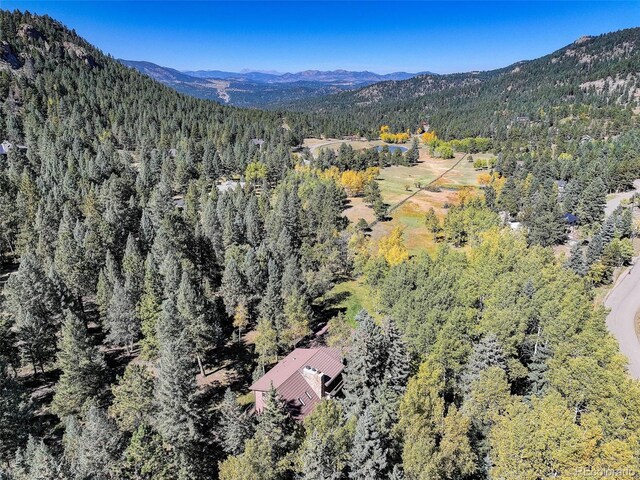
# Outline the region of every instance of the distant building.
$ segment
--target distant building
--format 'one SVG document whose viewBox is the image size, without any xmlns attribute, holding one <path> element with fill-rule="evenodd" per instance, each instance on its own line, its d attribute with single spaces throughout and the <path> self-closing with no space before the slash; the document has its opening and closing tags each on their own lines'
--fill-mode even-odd
<svg viewBox="0 0 640 480">
<path fill-rule="evenodd" d="M 579 218 L 575 215 L 571 213 L 566 213 L 562 216 L 566 224 L 570 226 L 574 226 L 578 224 L 579 220 Z"/>
<path fill-rule="evenodd" d="M 10 150 L 14 148 L 14 147 L 20 150 L 25 150 L 28 148 L 24 145 L 17 144 L 15 145 L 13 144 L 7 140 L 4 140 L 0 145 L 0 155 L 2 155 L 7 154 Z"/>
<path fill-rule="evenodd" d="M 6 140 L 0 144 L 0 154 L 6 154 L 10 151 L 13 146 L 11 143 Z"/>
<path fill-rule="evenodd" d="M 515 221 L 513 222 L 509 222 L 509 227 L 513 230 L 519 230 L 523 227 L 522 226 L 521 222 L 517 222 Z"/>
<path fill-rule="evenodd" d="M 227 180 L 217 185 L 217 188 L 219 192 L 226 192 L 232 190 L 234 190 L 239 186 L 244 189 L 245 183 L 246 182 L 240 182 L 231 180 Z"/>
<path fill-rule="evenodd" d="M 175 206 L 179 208 L 183 208 L 185 207 L 185 203 L 184 198 L 180 195 L 178 195 L 173 197 L 173 201 Z"/>
<path fill-rule="evenodd" d="M 264 407 L 265 396 L 272 386 L 284 401 L 294 418 L 300 420 L 310 413 L 321 399 L 334 397 L 341 389 L 343 384 L 342 375 L 344 367 L 341 354 L 338 349 L 322 347 L 309 349 L 297 348 L 277 364 L 249 388 L 255 393 L 255 410 L 259 414 Z"/>
<path fill-rule="evenodd" d="M 555 182 L 558 188 L 559 192 L 563 193 L 566 188 L 567 184 L 567 182 L 563 180 L 556 180 Z"/>
</svg>

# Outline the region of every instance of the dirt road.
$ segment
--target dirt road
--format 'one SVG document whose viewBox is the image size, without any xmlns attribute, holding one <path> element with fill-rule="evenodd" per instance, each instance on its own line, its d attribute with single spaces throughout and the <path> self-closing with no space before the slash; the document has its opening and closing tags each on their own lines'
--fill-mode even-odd
<svg viewBox="0 0 640 480">
<path fill-rule="evenodd" d="M 630 360 L 628 366 L 630 375 L 636 379 L 640 379 L 640 342 L 635 330 L 635 321 L 636 315 L 640 310 L 640 265 L 636 265 L 627 272 L 623 272 L 605 300 L 605 306 L 611 309 L 606 321 L 608 329 L 619 342 L 621 352 Z M 639 263 L 637 257 L 635 263 Z"/>
</svg>

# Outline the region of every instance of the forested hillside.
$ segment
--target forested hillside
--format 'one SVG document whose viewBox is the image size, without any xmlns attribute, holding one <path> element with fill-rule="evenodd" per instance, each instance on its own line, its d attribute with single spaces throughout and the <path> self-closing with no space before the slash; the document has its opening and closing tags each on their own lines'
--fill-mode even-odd
<svg viewBox="0 0 640 480">
<path fill-rule="evenodd" d="M 446 75 L 425 75 L 402 81 L 381 82 L 362 89 L 289 105 L 292 109 L 331 114 L 332 118 L 348 117 L 353 131 L 374 132 L 382 125 L 389 125 L 396 130 L 416 130 L 424 120 L 443 138 L 460 138 L 479 135 L 501 140 L 513 137 L 514 132 L 525 132 L 525 138 L 555 139 L 560 130 L 563 135 L 580 136 L 587 133 L 594 137 L 603 138 L 638 123 L 633 114 L 639 99 L 637 74 L 640 66 L 640 29 L 635 28 L 593 37 L 585 37 L 557 51 L 538 59 L 522 62 L 497 70 Z M 332 136 L 341 131 L 328 125 L 327 133 Z"/>
<path fill-rule="evenodd" d="M 4 285 L 2 317 L 2 423 L 0 443 L 3 465 L 13 460 L 17 447 L 26 448 L 15 467 L 16 478 L 35 478 L 35 470 L 48 469 L 40 478 L 133 478 L 150 468 L 152 478 L 159 478 L 155 469 L 134 456 L 151 454 L 166 478 L 209 478 L 216 469 L 218 456 L 212 446 L 217 415 L 206 414 L 213 400 L 199 396 L 195 375 L 230 359 L 224 347 L 243 316 L 247 325 L 255 325 L 259 317 L 274 336 L 261 358 L 271 358 L 309 330 L 311 300 L 324 292 L 343 267 L 340 213 L 345 192 L 332 181 L 293 172 L 290 145 L 299 143 L 294 124 L 278 114 L 235 109 L 181 95 L 114 61 L 50 18 L 3 11 L 0 15 L 2 58 L 0 88 L 3 97 L 0 137 L 15 146 L 1 158 L 0 197 L 3 266 L 8 269 L 19 260 L 19 267 Z M 217 192 L 219 179 L 242 176 L 251 165 L 246 187 Z M 45 440 L 57 457 L 55 461 L 40 440 L 27 442 L 29 434 Z M 250 354 L 244 369 L 254 370 Z M 149 447 L 156 450 L 143 453 L 135 450 Z M 35 385 L 43 391 L 32 397 Z"/>
<path fill-rule="evenodd" d="M 316 158 L 290 154 L 305 133 L 329 126 L 341 130 L 359 121 L 368 129 L 392 113 L 357 107 L 351 117 L 336 103 L 336 117 L 243 110 L 181 95 L 105 55 L 51 18 L 0 10 L 0 139 L 12 145 L 0 158 L 0 252 L 3 258 L 0 327 L 0 475 L 18 480 L 63 479 L 379 480 L 572 478 L 616 470 L 619 478 L 633 478 L 640 469 L 640 386 L 626 374 L 625 361 L 604 325 L 605 311 L 594 302 L 597 279 L 572 264 L 564 266 L 553 256 L 548 235 L 559 214 L 555 179 L 569 179 L 565 200 L 580 207 L 586 225 L 603 238 L 591 265 L 608 262 L 607 246 L 628 240 L 630 220 L 623 211 L 604 222 L 602 201 L 607 189 L 623 188 L 638 173 L 637 132 L 606 139 L 611 129 L 625 130 L 634 123 L 629 99 L 573 90 L 575 97 L 591 102 L 581 117 L 577 103 L 552 99 L 552 90 L 522 88 L 525 94 L 501 119 L 524 107 L 544 138 L 542 104 L 555 119 L 561 117 L 596 140 L 522 148 L 524 139 L 510 144 L 505 123 L 495 123 L 496 148 L 501 154 L 484 192 L 463 190 L 443 221 L 444 236 L 434 254 L 410 257 L 398 234 L 375 242 L 343 216 L 347 195 L 358 189 L 375 205 L 381 201 L 375 177 L 381 167 L 398 164 L 409 166 L 420 158 L 417 143 L 404 154 L 383 149 L 324 151 Z M 340 348 L 346 358 L 343 396 L 322 401 L 303 422 L 295 422 L 274 387 L 268 392 L 262 412 L 253 416 L 247 387 L 294 347 L 321 342 Z M 462 77 L 459 85 L 428 96 L 441 102 L 442 113 L 433 105 L 429 119 L 441 136 L 484 132 L 475 99 L 460 114 L 469 124 L 453 113 L 448 93 L 468 91 L 472 100 L 485 90 Z M 635 29 L 592 40 L 603 49 L 593 60 L 593 78 L 631 72 L 636 50 L 613 47 L 623 38 L 631 44 Z M 361 278 L 376 308 L 350 319 L 335 310 L 328 293 L 336 282 Z M 536 238 L 501 228 L 500 210 L 516 217 L 525 211 L 538 228 Z M 488 150 L 492 142 L 486 138 L 454 143 L 455 149 Z M 496 91 L 517 73 L 501 72 L 480 83 Z M 408 106 L 397 109 L 396 125 L 415 123 Z M 583 64 L 564 50 L 564 58 L 548 65 Z M 550 67 L 548 83 L 557 82 L 560 74 Z M 545 216 L 527 210 L 531 199 Z M 569 83 L 589 80 L 567 76 Z"/>
</svg>

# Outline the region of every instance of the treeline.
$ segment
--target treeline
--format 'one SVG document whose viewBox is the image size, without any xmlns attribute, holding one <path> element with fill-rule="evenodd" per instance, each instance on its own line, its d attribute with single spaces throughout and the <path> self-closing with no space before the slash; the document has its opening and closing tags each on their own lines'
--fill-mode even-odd
<svg viewBox="0 0 640 480">
<path fill-rule="evenodd" d="M 419 158 L 419 151 L 417 141 L 414 141 L 409 149 L 404 152 L 400 149 L 396 148 L 392 150 L 386 145 L 356 150 L 351 145 L 344 143 L 341 144 L 337 152 L 329 148 L 321 148 L 316 158 L 308 150 L 303 153 L 302 158 L 304 162 L 316 168 L 325 169 L 336 167 L 341 171 L 352 170 L 361 171 L 371 167 L 383 168 L 395 165 L 411 166 L 417 162 Z"/>
</svg>

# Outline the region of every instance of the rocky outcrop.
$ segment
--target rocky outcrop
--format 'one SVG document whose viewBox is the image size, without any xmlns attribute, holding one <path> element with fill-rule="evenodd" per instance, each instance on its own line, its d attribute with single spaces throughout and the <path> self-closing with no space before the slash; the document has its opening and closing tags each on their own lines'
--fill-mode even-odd
<svg viewBox="0 0 640 480">
<path fill-rule="evenodd" d="M 91 67 L 97 66 L 97 63 L 92 55 L 91 55 L 82 47 L 74 43 L 68 41 L 64 41 L 63 44 L 64 49 L 73 56 L 77 57 L 83 60 L 88 65 Z"/>
<path fill-rule="evenodd" d="M 0 68 L 4 68 L 19 69 L 22 65 L 22 63 L 13 51 L 10 45 L 6 42 L 2 42 L 0 45 Z"/>
</svg>

